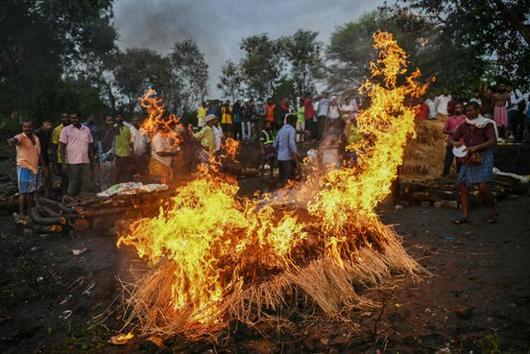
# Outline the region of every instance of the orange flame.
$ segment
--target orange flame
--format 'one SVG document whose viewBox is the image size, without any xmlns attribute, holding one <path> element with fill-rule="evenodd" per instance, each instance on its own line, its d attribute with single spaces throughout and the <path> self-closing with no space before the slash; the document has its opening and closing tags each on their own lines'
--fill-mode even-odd
<svg viewBox="0 0 530 354">
<path fill-rule="evenodd" d="M 319 258 L 328 258 L 338 265 L 355 264 L 357 257 L 355 246 L 373 247 L 366 231 L 371 230 L 384 239 L 388 237 L 373 208 L 389 193 L 391 184 L 402 161 L 403 149 L 408 137 L 414 134 L 414 110 L 405 105 L 406 98 L 420 95 L 427 87 L 418 83 L 419 71 L 414 72 L 401 82 L 401 77 L 406 74 L 407 56 L 389 33 L 379 32 L 374 35 L 375 47 L 380 53 L 379 57 L 371 66 L 373 81 L 366 81 L 361 89 L 371 100 L 371 106 L 357 116 L 358 127 L 365 139 L 351 146 L 358 156 L 358 165 L 330 171 L 322 177 L 312 177 L 310 181 L 295 188 L 296 194 L 288 196 L 304 204 L 309 214 L 290 212 L 277 207 L 271 195 L 263 195 L 260 200 L 237 197 L 238 186 L 211 169 L 201 168 L 201 176 L 176 190 L 169 209 L 161 209 L 158 217 L 134 221 L 128 233 L 119 238 L 118 243 L 133 246 L 140 257 L 146 258 L 153 266 L 166 259 L 174 266 L 171 298 L 174 314 L 190 314 L 182 326 L 200 325 L 215 327 L 225 325 L 220 308 L 227 296 L 244 292 L 246 287 L 266 281 L 283 272 L 296 270 Z M 238 145 L 227 140 L 226 147 L 229 156 L 235 156 Z M 152 121 L 157 122 L 159 116 L 153 116 Z M 155 100 L 154 109 L 160 109 Z"/>
</svg>

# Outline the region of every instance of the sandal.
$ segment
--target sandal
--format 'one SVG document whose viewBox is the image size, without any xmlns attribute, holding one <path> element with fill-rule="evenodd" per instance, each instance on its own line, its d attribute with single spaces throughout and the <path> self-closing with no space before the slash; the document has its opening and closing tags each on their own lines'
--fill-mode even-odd
<svg viewBox="0 0 530 354">
<path fill-rule="evenodd" d="M 497 213 L 495 213 L 487 219 L 487 223 L 489 224 L 493 224 L 497 223 L 497 222 L 499 218 L 499 214 Z"/>
<path fill-rule="evenodd" d="M 463 218 L 453 220 L 453 222 L 454 224 L 459 225 L 466 224 L 470 222 L 469 220 L 470 219 L 465 217 Z"/>
</svg>

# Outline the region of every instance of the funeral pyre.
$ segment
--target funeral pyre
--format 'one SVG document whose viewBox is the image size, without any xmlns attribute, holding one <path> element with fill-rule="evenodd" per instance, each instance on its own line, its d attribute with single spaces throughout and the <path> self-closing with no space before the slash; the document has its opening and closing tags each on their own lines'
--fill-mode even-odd
<svg viewBox="0 0 530 354">
<path fill-rule="evenodd" d="M 250 323 L 257 321 L 265 314 L 283 307 L 296 306 L 302 298 L 318 306 L 325 315 L 337 315 L 345 305 L 365 306 L 366 302 L 356 291 L 354 285 L 372 286 L 396 272 L 415 277 L 423 270 L 405 251 L 392 228 L 382 224 L 374 210 L 377 204 L 388 195 L 398 167 L 402 162 L 404 145 L 409 137 L 414 134 L 414 109 L 405 105 L 409 98 L 421 96 L 427 86 L 418 82 L 420 71 L 408 72 L 407 56 L 389 33 L 379 32 L 374 35 L 374 47 L 380 54 L 371 65 L 372 78 L 363 84 L 360 90 L 369 97 L 371 105 L 357 116 L 357 128 L 363 138 L 347 148 L 357 153 L 358 164 L 328 171 L 325 175 L 309 177 L 307 181 L 293 186 L 290 193 L 265 194 L 253 199 L 237 197 L 238 185 L 209 164 L 201 165 L 199 177 L 178 188 L 167 207 L 161 207 L 158 217 L 137 219 L 119 238 L 118 246 L 127 245 L 135 248 L 139 256 L 147 261 L 151 269 L 128 288 L 129 324 L 135 324 L 142 334 L 167 337 L 180 334 L 192 339 L 209 334 L 216 334 L 234 320 Z"/>
</svg>

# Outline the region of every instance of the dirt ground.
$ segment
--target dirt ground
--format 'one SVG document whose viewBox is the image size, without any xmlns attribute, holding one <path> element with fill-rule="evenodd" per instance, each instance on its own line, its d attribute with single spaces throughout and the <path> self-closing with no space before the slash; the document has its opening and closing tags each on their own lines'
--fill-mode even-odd
<svg viewBox="0 0 530 354">
<path fill-rule="evenodd" d="M 166 341 L 163 349 L 144 339 L 135 338 L 123 347 L 108 343 L 110 337 L 120 331 L 123 322 L 118 309 L 123 296 L 120 280 L 130 279 L 130 267 L 141 267 L 143 263 L 130 248 L 115 248 L 115 236 L 89 234 L 84 236 L 45 238 L 25 234 L 15 227 L 9 215 L 0 217 L 0 265 L 4 271 L 0 275 L 0 351 L 8 353 L 133 353 L 137 352 L 242 353 L 342 353 L 373 352 L 464 353 L 529 353 L 530 347 L 530 194 L 499 203 L 500 223 L 488 226 L 483 220 L 487 212 L 483 209 L 473 210 L 471 225 L 455 226 L 450 221 L 461 214 L 456 209 L 407 207 L 398 211 L 387 205 L 380 208 L 380 216 L 385 223 L 395 225 L 409 253 L 433 274 L 418 282 L 397 275 L 376 289 L 365 290 L 364 295 L 378 302 L 378 307 L 364 310 L 347 310 L 336 318 L 322 318 L 316 309 L 306 315 L 294 312 L 283 314 L 290 322 L 274 328 L 266 325 L 249 328 L 240 324 L 233 324 L 216 344 L 207 341 L 190 343 L 178 338 Z M 241 181 L 242 189 L 249 192 L 269 183 L 265 178 L 257 177 Z M 78 256 L 73 255 L 72 250 L 86 248 L 86 252 Z"/>
</svg>

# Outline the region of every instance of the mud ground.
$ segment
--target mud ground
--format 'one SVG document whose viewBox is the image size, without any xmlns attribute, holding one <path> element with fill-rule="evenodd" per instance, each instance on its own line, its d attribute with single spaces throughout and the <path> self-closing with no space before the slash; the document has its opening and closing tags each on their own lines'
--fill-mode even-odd
<svg viewBox="0 0 530 354">
<path fill-rule="evenodd" d="M 483 209 L 473 210 L 471 225 L 455 226 L 450 221 L 459 216 L 459 211 L 452 209 L 409 207 L 397 211 L 389 205 L 380 208 L 379 212 L 384 223 L 395 225 L 409 253 L 433 274 L 417 282 L 397 275 L 376 289 L 365 290 L 364 295 L 378 302 L 378 307 L 361 311 L 347 310 L 335 319 L 320 316 L 317 309 L 306 315 L 296 313 L 286 314 L 290 322 L 274 327 L 266 325 L 250 328 L 234 323 L 216 344 L 207 341 L 191 343 L 179 338 L 166 341 L 163 349 L 144 339 L 136 338 L 124 346 L 116 346 L 108 342 L 111 336 L 119 332 L 123 322 L 119 309 L 123 294 L 121 282 L 130 279 L 130 268 L 144 266 L 132 250 L 115 246 L 115 236 L 89 234 L 70 237 L 43 237 L 25 234 L 13 224 L 9 216 L 0 216 L 0 318 L 0 351 L 7 353 L 174 353 L 364 353 L 384 352 L 451 353 L 527 353 L 530 349 L 530 194 L 497 204 L 501 217 L 498 224 L 488 226 L 483 219 L 488 212 Z M 242 189 L 248 192 L 270 185 L 268 178 L 256 177 L 241 181 Z M 72 250 L 88 249 L 80 256 L 73 255 Z"/>
</svg>

